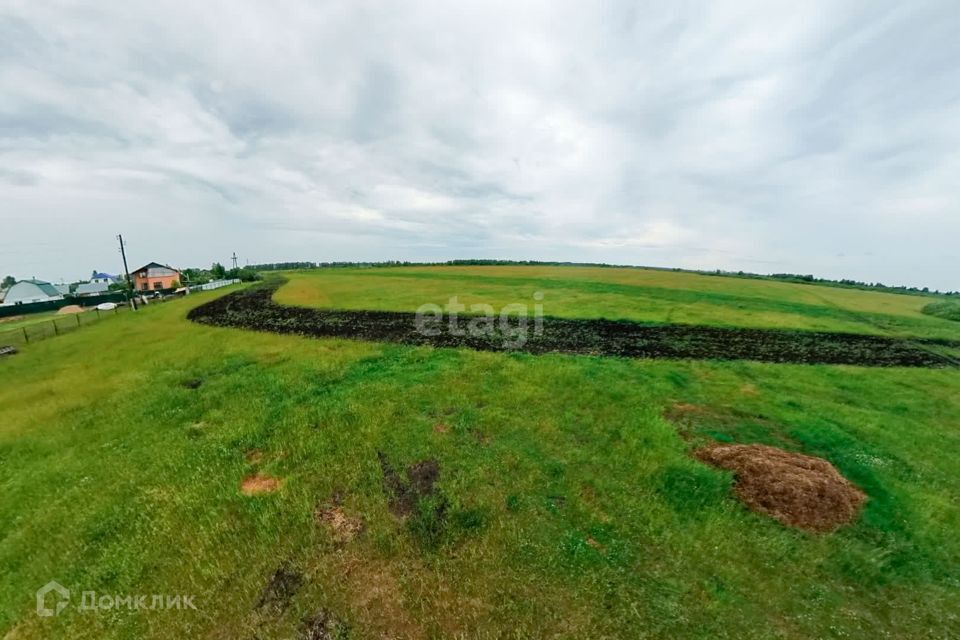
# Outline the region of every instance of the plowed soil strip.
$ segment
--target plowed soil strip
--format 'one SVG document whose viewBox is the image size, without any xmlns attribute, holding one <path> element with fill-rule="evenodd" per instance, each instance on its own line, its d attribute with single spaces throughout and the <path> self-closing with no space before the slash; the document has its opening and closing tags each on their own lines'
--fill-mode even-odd
<svg viewBox="0 0 960 640">
<path fill-rule="evenodd" d="M 543 318 L 541 333 L 536 334 L 532 317 L 528 323 L 525 342 L 517 347 L 514 334 L 503 335 L 495 322 L 495 330 L 482 335 L 469 335 L 465 329 L 469 318 L 462 315 L 459 323 L 460 331 L 455 333 L 446 317 L 431 325 L 433 336 L 419 332 L 415 313 L 376 311 L 327 310 L 285 306 L 273 302 L 272 295 L 283 281 L 272 281 L 227 295 L 193 309 L 188 315 L 190 320 L 211 325 L 316 337 L 331 337 L 441 347 L 461 347 L 489 351 L 520 351 L 534 354 L 555 353 L 641 358 L 741 360 L 781 363 L 814 364 L 840 364 L 879 367 L 955 367 L 957 362 L 927 347 L 960 347 L 960 342 L 928 339 L 902 339 L 868 335 L 769 329 L 747 329 L 686 325 L 642 324 L 626 321 Z"/>
</svg>

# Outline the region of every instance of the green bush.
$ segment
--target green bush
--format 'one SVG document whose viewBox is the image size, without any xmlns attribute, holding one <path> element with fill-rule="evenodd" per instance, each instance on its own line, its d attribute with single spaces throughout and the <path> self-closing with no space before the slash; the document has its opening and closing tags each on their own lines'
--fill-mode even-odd
<svg viewBox="0 0 960 640">
<path fill-rule="evenodd" d="M 922 308 L 922 313 L 941 318 L 954 321 L 960 321 L 960 302 L 950 301 L 945 300 L 928 304 Z"/>
</svg>

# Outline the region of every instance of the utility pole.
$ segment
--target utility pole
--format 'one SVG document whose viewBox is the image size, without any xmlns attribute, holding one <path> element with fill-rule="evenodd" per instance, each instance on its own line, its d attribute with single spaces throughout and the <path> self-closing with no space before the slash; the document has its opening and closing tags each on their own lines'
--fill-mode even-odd
<svg viewBox="0 0 960 640">
<path fill-rule="evenodd" d="M 118 234 L 117 238 L 118 238 L 124 266 L 124 271 L 126 278 L 128 300 L 133 310 L 138 309 L 132 295 L 132 282 L 130 278 L 125 252 L 124 244 L 122 234 Z"/>
<path fill-rule="evenodd" d="M 238 265 L 237 266 L 237 261 L 238 259 L 236 255 L 235 250 L 232 255 L 232 257 L 233 269 L 236 270 Z"/>
</svg>

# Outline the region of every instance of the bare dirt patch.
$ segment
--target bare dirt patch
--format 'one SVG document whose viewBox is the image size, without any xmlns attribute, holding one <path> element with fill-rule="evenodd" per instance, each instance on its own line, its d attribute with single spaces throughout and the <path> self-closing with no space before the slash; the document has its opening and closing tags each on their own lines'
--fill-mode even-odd
<svg viewBox="0 0 960 640">
<path fill-rule="evenodd" d="M 589 546 L 602 553 L 606 551 L 606 546 L 600 543 L 592 537 L 587 537 L 586 542 Z"/>
<path fill-rule="evenodd" d="M 388 495 L 388 507 L 395 516 L 401 518 L 411 515 L 420 499 L 432 496 L 435 490 L 434 486 L 440 475 L 440 469 L 439 462 L 435 459 L 427 459 L 412 464 L 405 469 L 405 478 L 393 467 L 382 452 L 378 452 L 378 457 L 383 477 L 384 488 Z"/>
<path fill-rule="evenodd" d="M 419 609 L 417 594 L 421 586 L 428 589 L 428 583 L 424 584 L 420 580 L 428 580 L 432 572 L 426 571 L 414 578 L 408 567 L 363 554 L 347 554 L 340 556 L 337 569 L 347 592 L 352 610 L 364 612 L 366 631 L 364 637 L 389 639 L 398 638 L 421 638 L 428 637 L 416 613 Z M 410 601 L 406 597 L 403 582 L 405 576 L 418 584 Z M 455 637 L 451 634 L 443 634 L 437 637 Z"/>
<path fill-rule="evenodd" d="M 735 480 L 734 491 L 739 500 L 749 508 L 774 518 L 785 525 L 816 532 L 829 532 L 856 519 L 866 498 L 865 494 L 841 475 L 833 465 L 820 458 L 789 452 L 775 447 L 754 444 L 750 445 L 713 445 L 699 449 L 693 453 L 701 461 L 733 472 Z"/>
<path fill-rule="evenodd" d="M 339 545 L 343 545 L 351 541 L 364 531 L 365 525 L 362 518 L 350 516 L 338 503 L 328 504 L 319 507 L 315 513 L 315 520 L 327 528 L 335 542 Z"/>
<path fill-rule="evenodd" d="M 14 322 L 22 320 L 27 317 L 24 315 L 14 315 L 16 316 L 11 316 L 3 318 L 0 318 L 0 324 L 10 322 Z"/>
<path fill-rule="evenodd" d="M 445 423 L 439 422 L 433 425 L 433 432 L 440 434 L 445 434 L 449 432 L 449 427 Z"/>
<path fill-rule="evenodd" d="M 243 479 L 241 486 L 241 492 L 245 495 L 250 496 L 271 493 L 279 489 L 282 483 L 280 479 L 262 474 L 254 474 Z"/>
<path fill-rule="evenodd" d="M 328 609 L 319 609 L 305 619 L 296 640 L 345 640 L 350 637 L 349 627 Z"/>
<path fill-rule="evenodd" d="M 292 599 L 303 583 L 303 575 L 296 569 L 286 564 L 282 564 L 274 573 L 261 592 L 255 605 L 255 609 L 270 611 L 274 613 L 280 613 L 286 609 Z"/>
<path fill-rule="evenodd" d="M 482 445 L 486 445 L 490 443 L 491 437 L 486 433 L 479 429 L 474 428 L 470 430 L 470 433 L 476 442 Z"/>
<path fill-rule="evenodd" d="M 249 449 L 245 454 L 245 460 L 250 464 L 254 465 L 259 463 L 263 458 L 263 452 L 258 449 Z"/>
</svg>

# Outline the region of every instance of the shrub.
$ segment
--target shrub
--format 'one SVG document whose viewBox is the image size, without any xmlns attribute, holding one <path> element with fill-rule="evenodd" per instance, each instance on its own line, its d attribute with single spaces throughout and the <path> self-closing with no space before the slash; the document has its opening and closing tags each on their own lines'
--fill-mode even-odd
<svg viewBox="0 0 960 640">
<path fill-rule="evenodd" d="M 928 304 L 922 308 L 922 313 L 932 316 L 954 321 L 960 321 L 960 302 L 950 301 L 944 300 Z"/>
</svg>

